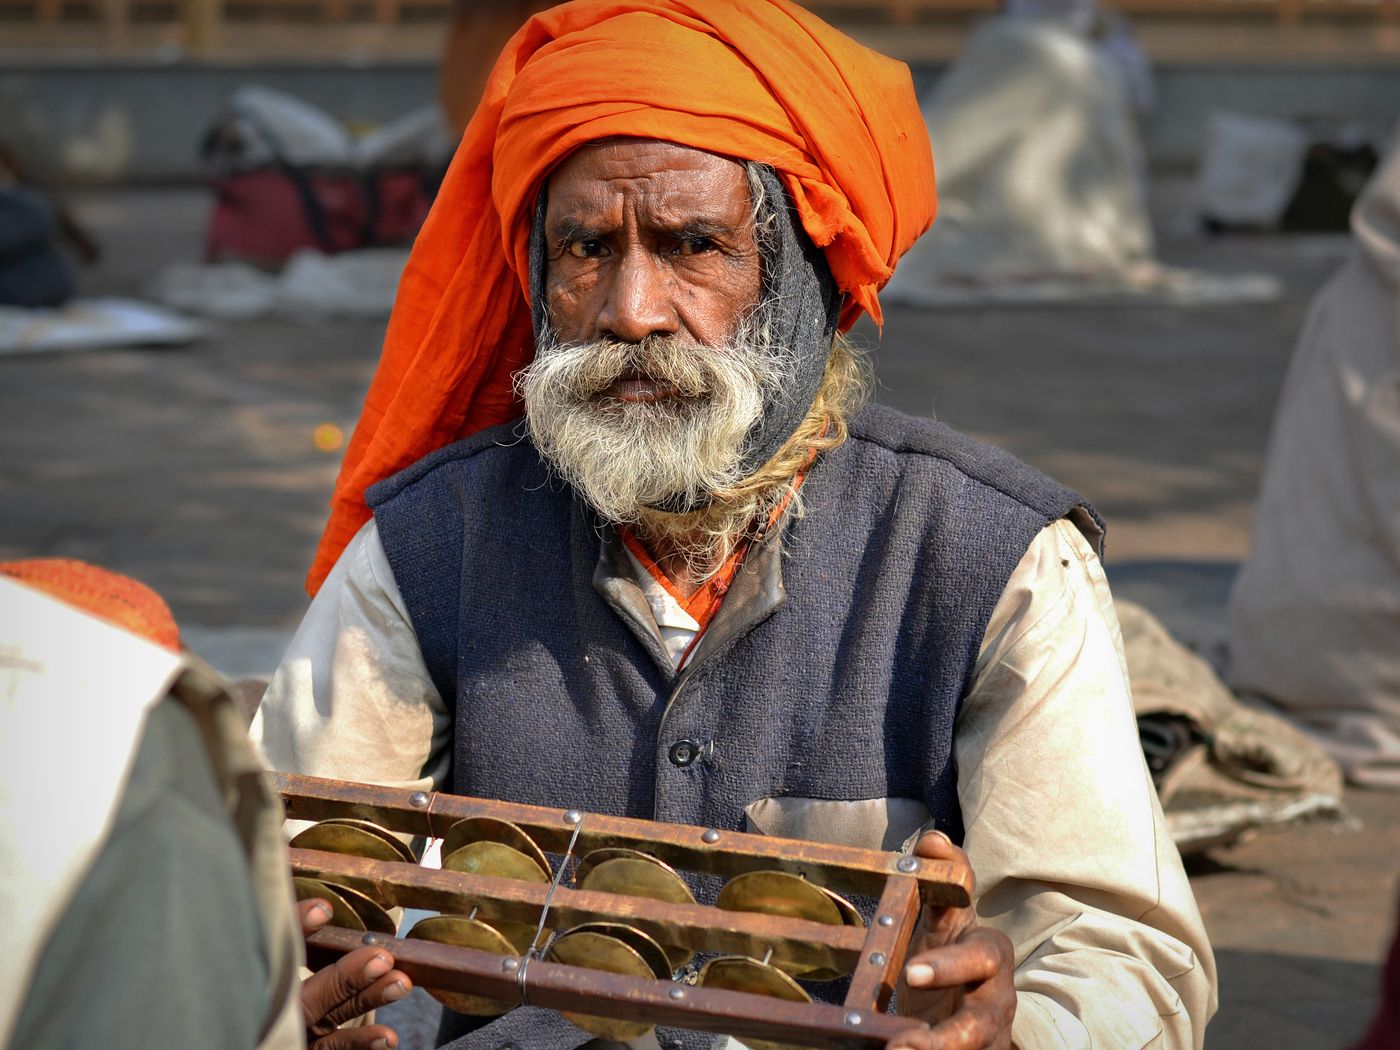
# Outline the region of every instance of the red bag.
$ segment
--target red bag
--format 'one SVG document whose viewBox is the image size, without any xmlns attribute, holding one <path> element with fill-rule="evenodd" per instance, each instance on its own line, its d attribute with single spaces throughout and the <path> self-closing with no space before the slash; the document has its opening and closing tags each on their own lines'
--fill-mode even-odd
<svg viewBox="0 0 1400 1050">
<path fill-rule="evenodd" d="M 403 168 L 379 171 L 365 176 L 364 187 L 368 205 L 365 235 L 367 243 L 375 245 L 408 244 L 415 238 L 434 200 L 441 175 L 414 168 Z"/>
<path fill-rule="evenodd" d="M 292 98 L 252 87 L 236 94 L 225 113 L 206 135 L 200 152 L 210 171 L 216 201 L 207 227 L 206 256 L 209 261 L 236 259 L 266 268 L 279 269 L 297 250 L 310 249 L 331 254 L 356 248 L 411 243 L 429 210 L 442 174 L 425 163 L 361 170 L 349 166 L 353 155 L 334 120 Z M 300 153 L 288 147 L 297 142 Z"/>
<path fill-rule="evenodd" d="M 348 173 L 310 172 L 283 166 L 275 166 L 217 177 L 213 181 L 216 199 L 207 230 L 206 256 L 209 261 L 234 259 L 269 268 L 278 268 L 294 253 L 308 247 L 328 254 L 364 246 L 368 206 L 359 176 Z"/>
</svg>

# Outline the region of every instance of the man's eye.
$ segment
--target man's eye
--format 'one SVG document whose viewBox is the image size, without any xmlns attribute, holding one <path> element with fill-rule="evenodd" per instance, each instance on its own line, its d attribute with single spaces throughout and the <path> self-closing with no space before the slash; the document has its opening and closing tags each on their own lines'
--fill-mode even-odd
<svg viewBox="0 0 1400 1050">
<path fill-rule="evenodd" d="M 581 259 L 596 258 L 602 254 L 603 248 L 600 241 L 592 239 L 579 239 L 568 242 L 567 251 L 573 256 Z"/>
<path fill-rule="evenodd" d="M 716 247 L 712 238 L 702 236 L 687 238 L 681 241 L 677 249 L 677 254 L 684 255 L 694 255 L 703 254 L 712 250 Z"/>
</svg>

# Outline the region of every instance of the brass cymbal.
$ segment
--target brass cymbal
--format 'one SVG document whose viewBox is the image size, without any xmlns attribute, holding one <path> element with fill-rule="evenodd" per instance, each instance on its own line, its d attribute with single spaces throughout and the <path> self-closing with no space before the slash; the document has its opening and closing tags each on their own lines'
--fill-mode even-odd
<svg viewBox="0 0 1400 1050">
<path fill-rule="evenodd" d="M 416 865 L 419 861 L 407 844 L 387 829 L 372 822 L 358 818 L 338 817 L 320 821 L 320 825 L 333 825 L 355 827 L 365 831 L 381 839 L 395 851 L 403 862 Z"/>
<path fill-rule="evenodd" d="M 379 834 L 353 824 L 322 822 L 305 829 L 291 840 L 290 847 L 319 850 L 357 856 L 380 861 L 403 862 L 399 847 L 403 845 L 395 840 L 393 847 Z"/>
<path fill-rule="evenodd" d="M 716 906 L 726 910 L 753 912 L 803 919 L 830 925 L 844 925 L 843 914 L 830 893 L 796 875 L 775 871 L 755 871 L 736 876 L 723 887 L 717 897 Z"/>
<path fill-rule="evenodd" d="M 478 915 L 479 907 L 478 903 L 469 899 L 453 900 L 451 915 L 463 915 L 467 918 L 476 920 L 488 925 L 502 935 L 515 949 L 513 954 L 524 955 L 534 946 L 537 928 L 537 923 L 533 922 L 529 923 Z M 550 932 L 547 927 L 544 933 Z"/>
<path fill-rule="evenodd" d="M 841 914 L 844 925 L 860 928 L 865 928 L 865 922 L 858 909 L 847 899 L 824 887 L 819 887 L 836 905 Z"/>
<path fill-rule="evenodd" d="M 526 923 L 504 920 L 491 919 L 487 922 L 508 940 L 515 950 L 515 954 L 522 955 L 526 954 L 534 945 L 538 926 L 534 923 Z M 551 931 L 547 928 L 542 933 L 547 934 Z"/>
<path fill-rule="evenodd" d="M 503 956 L 517 955 L 515 947 L 498 931 L 485 923 L 462 916 L 438 915 L 422 919 L 405 935 L 410 938 L 480 950 Z M 476 1016 L 499 1016 L 513 1009 L 513 1004 L 461 992 L 428 988 L 430 994 L 448 1007 L 461 1013 Z"/>
<path fill-rule="evenodd" d="M 758 871 L 737 876 L 723 887 L 717 899 L 717 906 L 728 910 L 749 911 L 804 919 L 830 925 L 863 925 L 863 921 L 853 905 L 841 897 L 794 874 L 774 871 Z M 829 967 L 811 967 L 780 958 L 773 959 L 773 965 L 788 974 L 818 981 L 833 980 L 850 972 Z"/>
<path fill-rule="evenodd" d="M 623 923 L 603 921 L 592 921 L 572 928 L 566 933 L 591 932 L 614 937 L 631 947 L 646 961 L 654 976 L 660 979 L 669 980 L 673 973 L 664 949 L 649 935 L 641 930 Z"/>
<path fill-rule="evenodd" d="M 700 970 L 697 983 L 702 987 L 744 992 L 797 1002 L 812 1002 L 811 997 L 797 982 L 774 966 L 743 956 L 722 956 L 710 960 Z M 756 1039 L 746 1036 L 742 1042 L 752 1050 L 790 1050 L 790 1044 Z"/>
<path fill-rule="evenodd" d="M 543 853 L 533 839 L 516 824 L 491 817 L 480 816 L 465 818 L 455 823 L 450 827 L 443 841 L 442 851 L 445 855 L 468 843 L 479 841 L 497 842 L 511 847 L 537 860 L 542 870 L 549 871 L 549 864 Z"/>
<path fill-rule="evenodd" d="M 710 960 L 701 968 L 697 982 L 701 987 L 717 988 L 762 995 L 798 1002 L 812 1002 L 811 997 L 795 980 L 773 966 L 745 956 L 722 956 Z"/>
<path fill-rule="evenodd" d="M 367 929 L 365 922 L 358 913 L 338 890 L 320 880 L 300 876 L 292 878 L 296 900 L 301 901 L 317 898 L 324 900 L 330 905 L 332 910 L 331 925 L 356 931 L 363 932 Z"/>
<path fill-rule="evenodd" d="M 667 867 L 664 863 L 652 855 L 636 849 L 620 847 L 601 847 L 583 855 L 578 861 L 574 877 L 576 883 L 582 882 L 592 869 L 605 862 L 616 859 L 625 858 L 650 862 Z"/>
<path fill-rule="evenodd" d="M 695 904 L 695 899 L 684 879 L 669 865 L 655 857 L 640 851 L 616 848 L 594 850 L 580 861 L 575 877 L 578 888 L 645 897 L 680 904 Z"/>
<path fill-rule="evenodd" d="M 631 944 L 610 932 L 601 932 L 590 927 L 601 926 L 610 927 L 618 924 L 586 924 L 586 928 L 581 927 L 563 934 L 554 940 L 544 957 L 547 961 L 560 963 L 645 979 L 656 979 L 658 975 L 654 966 Z M 638 1038 L 653 1028 L 653 1024 L 616 1018 L 566 1012 L 564 1016 L 582 1030 L 606 1039 L 627 1040 Z"/>
<path fill-rule="evenodd" d="M 546 869 L 542 868 L 536 859 L 510 846 L 495 841 L 474 841 L 443 855 L 442 866 L 444 870 L 506 878 L 538 883 L 548 883 L 550 879 Z"/>
<path fill-rule="evenodd" d="M 345 900 L 363 922 L 367 931 L 394 936 L 397 932 L 397 925 L 387 911 L 369 895 L 353 887 L 336 882 L 322 879 L 321 882 Z"/>
<path fill-rule="evenodd" d="M 852 972 L 852 967 L 836 968 L 827 966 L 823 967 L 805 968 L 793 963 L 777 959 L 776 964 L 789 975 L 812 981 L 821 982 L 831 981 L 846 976 Z M 852 903 L 845 898 L 824 887 L 817 887 L 831 899 L 841 913 L 845 925 L 860 928 L 865 928 L 864 919 Z"/>
<path fill-rule="evenodd" d="M 695 904 L 695 898 L 682 877 L 671 867 L 653 856 L 634 850 L 610 848 L 595 851 L 583 858 L 576 873 L 576 885 L 581 889 L 642 897 L 677 904 Z M 664 945 L 671 973 L 685 966 L 693 957 L 694 953 L 680 946 Z"/>
<path fill-rule="evenodd" d="M 535 865 L 545 881 L 549 881 L 550 871 L 548 860 L 538 846 L 521 828 L 510 822 L 489 817 L 470 817 L 453 824 L 444 838 L 441 853 L 446 868 L 448 858 L 469 846 L 488 843 L 507 848 Z M 478 849 L 471 855 L 480 859 L 472 861 L 473 867 L 453 867 L 449 869 L 503 877 L 541 881 L 522 874 L 512 874 L 523 869 L 518 861 L 498 849 Z M 486 870 L 480 864 L 500 864 L 500 870 Z"/>
</svg>

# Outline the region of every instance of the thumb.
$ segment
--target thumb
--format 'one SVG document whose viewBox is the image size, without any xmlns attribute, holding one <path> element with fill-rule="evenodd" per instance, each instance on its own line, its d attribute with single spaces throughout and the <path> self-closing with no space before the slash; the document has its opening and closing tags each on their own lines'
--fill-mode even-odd
<svg viewBox="0 0 1400 1050">
<path fill-rule="evenodd" d="M 915 843 L 912 851 L 915 856 L 936 860 L 956 860 L 963 852 L 955 845 L 947 834 L 938 830 L 930 830 L 922 833 Z"/>
</svg>

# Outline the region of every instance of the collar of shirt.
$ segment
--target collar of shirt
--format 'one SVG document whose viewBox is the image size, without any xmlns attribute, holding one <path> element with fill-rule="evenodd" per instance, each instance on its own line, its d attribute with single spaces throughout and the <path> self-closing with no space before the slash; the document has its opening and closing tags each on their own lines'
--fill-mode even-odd
<svg viewBox="0 0 1400 1050">
<path fill-rule="evenodd" d="M 632 530 L 626 526 L 616 527 L 637 581 L 650 608 L 674 667 L 678 669 L 684 665 L 696 642 L 714 618 L 751 548 L 762 540 L 780 522 L 804 481 L 815 454 L 813 453 L 780 501 L 772 510 L 762 528 L 741 540 L 720 569 L 688 597 L 684 596 Z"/>
</svg>

